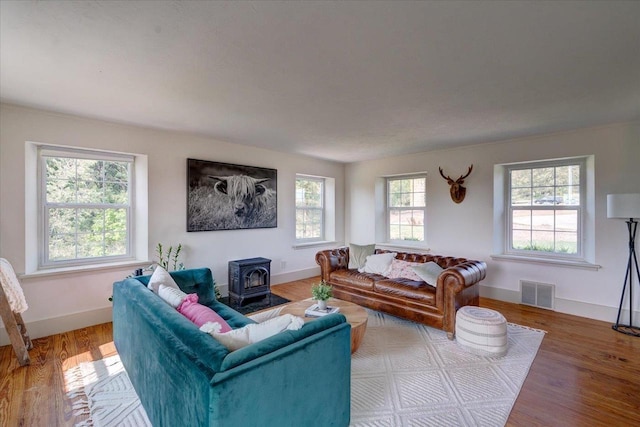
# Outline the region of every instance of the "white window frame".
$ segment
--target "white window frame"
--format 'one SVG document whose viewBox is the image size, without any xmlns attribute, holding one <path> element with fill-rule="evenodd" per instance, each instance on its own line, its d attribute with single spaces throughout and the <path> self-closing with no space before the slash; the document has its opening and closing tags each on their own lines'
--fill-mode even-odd
<svg viewBox="0 0 640 427">
<path fill-rule="evenodd" d="M 595 156 L 590 155 L 563 158 L 500 164 L 494 165 L 493 220 L 493 252 L 490 258 L 500 261 L 528 262 L 537 264 L 596 270 L 602 267 L 595 263 L 595 220 L 596 216 L 595 175 Z M 510 219 L 510 212 L 508 208 L 510 202 L 509 173 L 509 167 L 524 168 L 538 167 L 557 162 L 574 163 L 579 160 L 584 163 L 581 173 L 581 190 L 580 202 L 581 206 L 579 243 L 581 247 L 581 255 L 566 256 L 562 254 L 528 251 L 523 251 L 516 253 L 509 251 L 510 227 L 508 223 Z"/>
<path fill-rule="evenodd" d="M 324 177 L 320 177 L 307 175 L 297 174 L 296 179 L 295 210 L 296 208 L 296 231 L 298 226 L 297 217 L 297 213 L 298 209 L 320 211 L 321 213 L 321 229 L 320 236 L 308 238 L 296 238 L 296 243 L 312 243 L 326 240 L 326 201 L 327 195 L 326 186 L 326 180 Z M 298 207 L 297 182 L 300 180 L 317 182 L 321 184 L 321 207 L 306 206 Z"/>
<path fill-rule="evenodd" d="M 392 176 L 385 177 L 385 210 L 386 242 L 393 244 L 400 244 L 404 246 L 414 246 L 426 244 L 427 236 L 427 192 L 426 188 L 427 184 L 427 173 L 421 173 L 419 174 L 415 174 Z M 422 240 L 414 240 L 392 239 L 391 236 L 391 226 L 390 219 L 392 210 L 423 210 L 423 216 L 424 220 Z M 392 181 L 401 180 L 406 180 L 408 179 L 424 179 L 425 185 L 425 205 L 422 207 L 409 206 L 411 207 L 390 207 L 390 185 Z"/>
<path fill-rule="evenodd" d="M 506 253 L 523 256 L 546 257 L 560 259 L 579 260 L 584 259 L 583 237 L 584 231 L 583 227 L 586 198 L 586 162 L 584 158 L 572 158 L 566 159 L 514 164 L 506 166 L 505 178 L 507 181 L 505 186 L 506 190 L 505 199 L 506 203 L 505 210 L 507 217 L 505 223 L 507 228 L 506 233 L 507 240 L 506 245 Z M 553 212 L 566 210 L 571 211 L 577 211 L 577 244 L 576 253 L 569 253 L 545 251 L 519 249 L 513 247 L 513 232 L 512 213 L 519 210 L 536 211 L 548 211 Z M 513 206 L 511 200 L 512 191 L 511 175 L 512 171 L 546 168 L 566 167 L 564 166 L 579 166 L 579 205 L 550 204 L 538 205 L 532 200 L 532 205 Z M 548 185 L 553 188 L 560 187 L 555 181 Z M 556 232 L 556 224 L 554 223 L 552 232 Z"/>
<path fill-rule="evenodd" d="M 62 267 L 96 265 L 133 260 L 135 251 L 134 244 L 134 235 L 135 215 L 134 210 L 135 174 L 135 155 L 79 149 L 54 146 L 41 145 L 37 147 L 38 181 L 38 201 L 39 223 L 38 244 L 39 248 L 38 269 L 43 270 Z M 114 208 L 125 209 L 127 219 L 126 242 L 126 253 L 121 255 L 66 259 L 62 260 L 49 260 L 49 234 L 48 212 L 49 208 L 57 206 L 62 207 L 103 209 Z M 87 159 L 124 162 L 129 164 L 128 174 L 129 178 L 128 184 L 129 188 L 127 204 L 111 204 L 97 203 L 89 204 L 67 203 L 51 203 L 46 200 L 46 159 L 51 157 L 63 157 L 77 159 Z"/>
</svg>

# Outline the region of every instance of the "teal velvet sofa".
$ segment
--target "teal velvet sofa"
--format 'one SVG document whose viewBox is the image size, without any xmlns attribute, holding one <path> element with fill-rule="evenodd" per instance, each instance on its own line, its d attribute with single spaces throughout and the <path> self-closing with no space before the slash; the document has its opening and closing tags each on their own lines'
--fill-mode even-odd
<svg viewBox="0 0 640 427">
<path fill-rule="evenodd" d="M 350 419 L 350 326 L 342 314 L 334 314 L 306 323 L 300 330 L 283 332 L 235 351 L 230 352 L 210 335 L 200 331 L 197 327 L 146 287 L 150 276 L 140 276 L 113 283 L 113 329 L 114 341 L 122 362 L 153 426 L 214 426 L 237 427 L 264 426 L 348 426 Z M 200 303 L 210 307 L 224 318 L 233 329 L 254 322 L 215 299 L 212 275 L 210 269 L 193 269 L 170 273 L 184 293 L 198 293 Z"/>
</svg>

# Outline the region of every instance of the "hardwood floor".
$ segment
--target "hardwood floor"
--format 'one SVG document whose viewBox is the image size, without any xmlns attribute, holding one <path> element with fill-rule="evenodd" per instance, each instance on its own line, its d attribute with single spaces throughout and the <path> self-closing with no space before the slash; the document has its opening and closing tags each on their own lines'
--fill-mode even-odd
<svg viewBox="0 0 640 427">
<path fill-rule="evenodd" d="M 602 322 L 530 307 L 482 298 L 481 306 L 498 310 L 511 322 L 548 331 L 512 411 L 507 426 L 640 426 L 640 338 L 631 337 L 612 331 L 610 323 Z M 11 346 L 0 347 L 0 425 L 4 427 L 25 426 L 33 427 L 72 426 L 85 419 L 87 415 L 75 415 L 66 392 L 64 372 L 82 362 L 100 359 L 116 354 L 112 338 L 111 322 L 44 338 L 33 339 L 34 349 L 30 351 L 31 366 L 19 367 Z M 300 300 L 310 297 L 310 286 L 319 279 L 312 278 L 271 287 L 274 293 L 291 300 Z"/>
</svg>

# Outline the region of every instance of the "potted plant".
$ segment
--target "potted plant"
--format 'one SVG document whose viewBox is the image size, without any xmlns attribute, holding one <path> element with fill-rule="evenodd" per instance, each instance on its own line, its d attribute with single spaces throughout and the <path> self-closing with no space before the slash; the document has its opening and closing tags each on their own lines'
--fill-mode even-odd
<svg viewBox="0 0 640 427">
<path fill-rule="evenodd" d="M 321 282 L 317 284 L 312 286 L 311 291 L 313 299 L 317 301 L 319 310 L 326 310 L 327 306 L 327 300 L 332 297 L 332 286 L 327 284 L 325 281 L 321 281 Z"/>
<path fill-rule="evenodd" d="M 180 253 L 182 249 L 182 245 L 180 244 L 175 248 L 175 252 L 173 252 L 174 247 L 170 246 L 166 252 L 163 251 L 163 245 L 160 243 L 158 243 L 156 249 L 156 253 L 159 260 L 158 264 L 166 270 L 169 271 L 171 262 L 173 263 L 173 270 L 182 270 L 186 269 L 183 263 L 178 264 L 178 260 Z"/>
</svg>

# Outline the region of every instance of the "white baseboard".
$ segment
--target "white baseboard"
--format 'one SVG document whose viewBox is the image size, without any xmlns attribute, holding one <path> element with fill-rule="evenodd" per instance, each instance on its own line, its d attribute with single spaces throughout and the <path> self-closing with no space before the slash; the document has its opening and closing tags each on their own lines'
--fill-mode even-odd
<svg viewBox="0 0 640 427">
<path fill-rule="evenodd" d="M 108 307 L 100 309 L 93 310 L 52 318 L 25 323 L 27 330 L 31 339 L 35 339 L 87 327 L 112 321 L 112 307 Z M 9 345 L 10 341 L 6 330 L 3 326 L 0 330 L 0 346 Z"/>
<path fill-rule="evenodd" d="M 271 284 L 275 285 L 308 278 L 318 276 L 320 276 L 321 272 L 319 266 L 311 268 L 293 271 L 272 276 L 271 280 Z"/>
<path fill-rule="evenodd" d="M 555 311 L 562 313 L 608 322 L 614 324 L 617 316 L 618 307 L 611 307 L 595 304 L 565 299 L 555 297 Z M 480 296 L 482 297 L 520 304 L 520 292 L 516 291 L 480 285 Z M 622 309 L 620 323 L 628 323 L 629 315 L 629 310 Z M 640 312 L 634 310 L 634 319 L 640 319 Z"/>
</svg>

